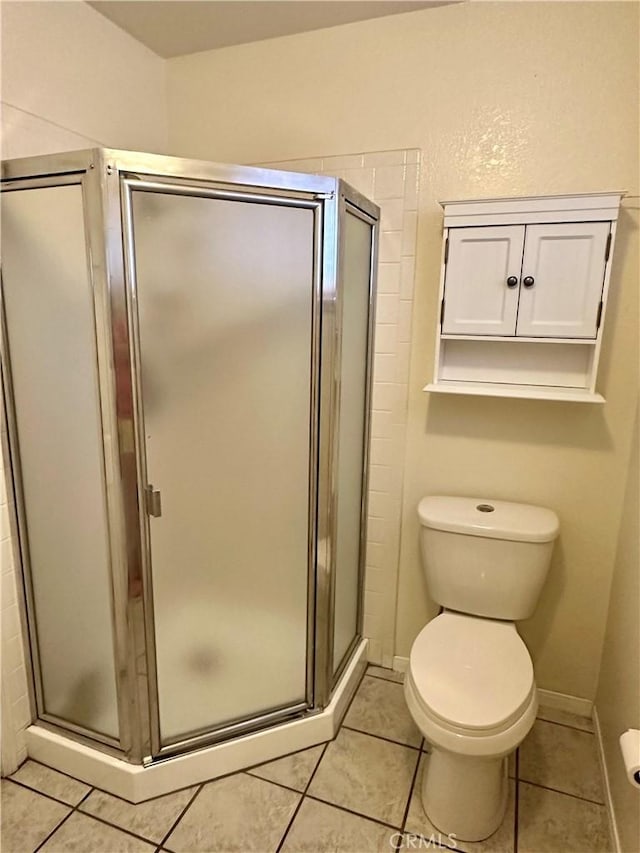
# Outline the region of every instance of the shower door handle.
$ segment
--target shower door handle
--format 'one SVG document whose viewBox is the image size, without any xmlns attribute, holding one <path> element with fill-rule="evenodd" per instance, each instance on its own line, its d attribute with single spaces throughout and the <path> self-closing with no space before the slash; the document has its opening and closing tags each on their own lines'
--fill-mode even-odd
<svg viewBox="0 0 640 853">
<path fill-rule="evenodd" d="M 147 485 L 145 490 L 146 506 L 147 515 L 154 517 L 159 517 L 162 515 L 161 496 L 160 491 L 154 489 L 152 484 Z"/>
</svg>

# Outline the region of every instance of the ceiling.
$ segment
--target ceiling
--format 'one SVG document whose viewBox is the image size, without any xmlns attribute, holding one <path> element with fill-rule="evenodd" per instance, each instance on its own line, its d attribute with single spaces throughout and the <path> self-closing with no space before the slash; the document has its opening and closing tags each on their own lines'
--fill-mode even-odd
<svg viewBox="0 0 640 853">
<path fill-rule="evenodd" d="M 88 0 L 91 6 L 153 51 L 164 58 L 340 25 L 368 19 L 443 5 L 460 0 Z"/>
</svg>

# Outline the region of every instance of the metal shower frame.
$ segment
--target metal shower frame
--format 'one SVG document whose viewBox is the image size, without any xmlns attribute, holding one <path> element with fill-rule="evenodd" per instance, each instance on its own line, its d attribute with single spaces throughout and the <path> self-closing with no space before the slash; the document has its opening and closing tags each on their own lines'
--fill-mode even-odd
<svg viewBox="0 0 640 853">
<path fill-rule="evenodd" d="M 80 185 L 82 190 L 88 273 L 93 296 L 111 568 L 111 603 L 119 726 L 118 740 L 46 713 L 44 705 L 17 436 L 4 306 L 0 289 L 2 380 L 6 403 L 8 488 L 13 490 L 11 521 L 16 561 L 22 575 L 21 617 L 28 642 L 32 714 L 39 723 L 134 763 L 147 763 L 324 709 L 334 687 L 361 639 L 366 530 L 375 294 L 379 208 L 343 181 L 333 178 L 107 149 L 88 150 L 6 161 L 2 165 L 2 190 L 13 191 L 64 185 Z M 314 300 L 312 330 L 308 572 L 307 684 L 306 702 L 197 734 L 163 747 L 160 741 L 148 520 L 145 503 L 146 471 L 135 296 L 135 275 L 130 210 L 131 191 L 136 188 L 157 192 L 293 205 L 314 210 Z M 357 632 L 335 672 L 333 666 L 338 441 L 341 361 L 342 287 L 344 275 L 344 218 L 355 215 L 372 226 L 372 235 L 361 518 Z M 329 408 L 320 417 L 320 400 Z M 328 532 L 321 540 L 317 530 Z"/>
</svg>

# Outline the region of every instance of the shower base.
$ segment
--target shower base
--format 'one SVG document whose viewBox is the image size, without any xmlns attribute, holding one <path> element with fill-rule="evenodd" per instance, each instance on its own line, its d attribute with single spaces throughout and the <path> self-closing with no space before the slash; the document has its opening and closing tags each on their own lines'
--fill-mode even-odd
<svg viewBox="0 0 640 853">
<path fill-rule="evenodd" d="M 331 702 L 323 711 L 209 747 L 142 766 L 129 763 L 34 724 L 27 729 L 27 751 L 29 757 L 128 801 L 136 803 L 244 769 L 329 740 L 334 737 L 365 670 L 367 659 L 367 640 L 363 640 L 357 648 L 334 690 Z"/>
</svg>

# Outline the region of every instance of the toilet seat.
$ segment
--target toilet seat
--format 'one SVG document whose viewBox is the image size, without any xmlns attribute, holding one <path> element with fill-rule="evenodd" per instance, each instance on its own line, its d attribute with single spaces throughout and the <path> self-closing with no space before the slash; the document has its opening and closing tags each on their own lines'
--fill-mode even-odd
<svg viewBox="0 0 640 853">
<path fill-rule="evenodd" d="M 409 673 L 414 701 L 426 717 L 450 732 L 473 737 L 495 735 L 505 731 L 518 721 L 535 700 L 535 684 L 531 658 L 513 623 L 474 617 L 446 611 L 426 625 L 415 640 L 410 654 Z"/>
</svg>

